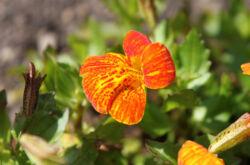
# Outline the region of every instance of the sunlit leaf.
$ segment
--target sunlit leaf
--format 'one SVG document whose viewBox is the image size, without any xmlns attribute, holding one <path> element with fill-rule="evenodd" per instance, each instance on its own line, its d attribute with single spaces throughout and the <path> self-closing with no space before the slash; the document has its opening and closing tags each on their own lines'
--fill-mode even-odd
<svg viewBox="0 0 250 165">
<path fill-rule="evenodd" d="M 177 75 L 181 77 L 183 80 L 187 82 L 187 88 L 196 88 L 204 84 L 210 77 L 209 69 L 211 64 L 209 60 L 209 52 L 205 47 L 203 43 L 203 41 L 201 41 L 200 35 L 196 30 L 192 30 L 187 36 L 183 43 L 181 44 L 179 52 L 180 66 L 179 72 L 177 69 Z"/>
</svg>

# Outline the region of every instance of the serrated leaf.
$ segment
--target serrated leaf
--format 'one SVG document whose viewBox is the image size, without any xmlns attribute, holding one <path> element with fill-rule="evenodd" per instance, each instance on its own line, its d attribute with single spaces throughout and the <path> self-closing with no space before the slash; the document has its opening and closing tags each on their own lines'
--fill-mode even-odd
<svg viewBox="0 0 250 165">
<path fill-rule="evenodd" d="M 177 75 L 187 82 L 186 87 L 190 89 L 192 88 L 196 88 L 200 86 L 206 82 L 209 79 L 210 75 L 209 70 L 211 63 L 209 60 L 209 52 L 205 47 L 201 39 L 199 34 L 196 30 L 192 30 L 181 45 L 179 50 L 180 68 L 178 72 L 177 70 Z"/>
<path fill-rule="evenodd" d="M 96 159 L 98 154 L 95 148 L 94 147 L 94 143 L 91 141 L 85 140 L 84 139 L 83 144 L 80 148 L 72 147 L 67 150 L 65 154 L 65 158 L 67 162 L 67 165 L 94 165 L 95 159 Z"/>
<path fill-rule="evenodd" d="M 65 110 L 62 112 L 56 109 L 54 102 L 53 95 L 51 94 L 44 94 L 39 97 L 38 105 L 36 110 L 31 119 L 26 122 L 26 132 L 35 135 L 40 136 L 50 142 L 57 140 L 63 133 L 66 128 L 67 123 L 69 118 L 69 111 Z"/>
<path fill-rule="evenodd" d="M 147 148 L 158 157 L 159 157 L 166 162 L 170 162 L 175 165 L 177 165 L 177 155 L 179 147 L 178 147 L 173 144 L 166 141 L 167 142 L 162 143 L 154 141 L 149 140 L 146 145 Z"/>
<path fill-rule="evenodd" d="M 54 74 L 55 74 L 55 89 L 56 93 L 55 98 L 61 105 L 65 106 L 69 106 L 72 100 L 76 89 L 77 88 L 76 81 L 77 81 L 79 76 L 78 75 L 76 72 L 74 72 L 70 66 L 66 64 L 57 63 L 58 66 L 57 67 Z"/>
<path fill-rule="evenodd" d="M 246 139 L 250 137 L 250 115 L 249 113 L 245 113 L 236 121 L 227 128 L 221 132 L 216 136 L 214 140 L 209 147 L 209 151 L 213 153 L 218 153 L 226 150 L 240 143 Z"/>
<path fill-rule="evenodd" d="M 55 98 L 57 102 L 57 106 L 62 107 L 72 107 L 74 103 L 75 103 L 77 99 L 75 98 L 79 97 L 77 91 L 82 91 L 80 84 L 80 78 L 76 69 L 67 64 L 61 63 L 60 63 L 52 56 L 45 54 L 45 61 L 44 72 L 48 75 L 46 79 L 45 80 L 45 85 L 48 91 L 56 91 L 55 94 Z"/>
<path fill-rule="evenodd" d="M 142 120 L 139 124 L 143 131 L 153 138 L 155 138 L 163 135 L 170 131 L 172 129 L 173 123 L 170 117 L 167 116 L 167 114 L 163 113 L 159 108 L 153 105 L 149 104 L 147 104 L 146 107 L 144 114 L 144 116 Z"/>
</svg>

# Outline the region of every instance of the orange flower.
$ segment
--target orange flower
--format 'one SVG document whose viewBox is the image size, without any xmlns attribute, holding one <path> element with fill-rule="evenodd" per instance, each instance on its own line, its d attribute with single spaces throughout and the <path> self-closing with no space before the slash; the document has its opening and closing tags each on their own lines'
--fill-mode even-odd
<svg viewBox="0 0 250 165">
<path fill-rule="evenodd" d="M 153 43 L 144 35 L 135 31 L 129 31 L 124 38 L 123 47 L 124 51 L 127 56 L 124 56 L 120 54 L 111 52 L 101 56 L 93 56 L 89 57 L 82 63 L 80 71 L 80 76 L 83 76 L 82 83 L 84 91 L 88 99 L 92 104 L 96 111 L 103 114 L 109 114 L 117 121 L 130 125 L 138 123 L 142 118 L 144 113 L 146 101 L 146 95 L 144 87 L 145 86 L 152 89 L 159 89 L 167 86 L 175 80 L 175 68 L 174 63 L 167 48 L 162 43 Z"/>
<path fill-rule="evenodd" d="M 243 74 L 250 75 L 250 63 L 246 63 L 244 64 L 243 65 L 242 63 L 241 68 L 243 72 Z"/>
<path fill-rule="evenodd" d="M 188 140 L 182 146 L 178 153 L 178 165 L 223 165 L 225 164 L 223 160 L 218 158 L 217 156 L 211 153 L 204 147 L 192 141 Z"/>
</svg>

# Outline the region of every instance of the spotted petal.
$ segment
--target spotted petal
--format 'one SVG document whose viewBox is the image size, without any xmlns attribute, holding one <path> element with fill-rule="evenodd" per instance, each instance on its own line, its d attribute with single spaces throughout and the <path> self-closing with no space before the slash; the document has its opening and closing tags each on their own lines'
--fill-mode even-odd
<svg viewBox="0 0 250 165">
<path fill-rule="evenodd" d="M 136 31 L 129 31 L 126 35 L 123 42 L 123 47 L 124 51 L 128 58 L 130 62 L 135 68 L 140 69 L 141 65 L 141 62 L 142 54 L 147 45 L 151 43 L 147 36 L 143 35 L 143 34 Z"/>
<path fill-rule="evenodd" d="M 200 145 L 192 141 L 187 140 L 182 146 L 178 153 L 178 165 L 224 165 L 224 161 L 208 151 L 207 149 Z"/>
<path fill-rule="evenodd" d="M 246 63 L 244 64 L 243 65 L 242 63 L 241 68 L 243 72 L 243 74 L 250 75 L 250 63 Z"/>
<path fill-rule="evenodd" d="M 138 86 L 137 88 L 135 87 L 130 87 L 126 88 L 116 96 L 116 99 L 115 99 L 109 112 L 112 117 L 118 121 L 129 125 L 135 124 L 141 121 L 142 118 L 144 113 L 146 101 L 146 96 L 145 91 L 143 86 Z"/>
<path fill-rule="evenodd" d="M 82 83 L 84 91 L 88 99 L 92 104 L 96 111 L 101 112 L 99 113 L 107 114 L 112 104 L 116 97 L 125 87 L 129 87 L 133 88 L 139 86 L 141 83 L 142 76 L 140 72 L 130 67 L 125 56 L 119 54 L 113 53 L 109 53 L 102 56 L 95 56 L 89 57 L 82 63 L 80 74 L 83 78 Z"/>
<path fill-rule="evenodd" d="M 167 48 L 162 44 L 160 43 L 151 43 L 153 44 L 149 44 L 143 52 L 142 57 L 142 67 L 144 78 L 144 84 L 149 88 L 153 89 L 157 89 L 162 88 L 167 86 L 175 80 L 175 68 L 174 63 Z"/>
</svg>

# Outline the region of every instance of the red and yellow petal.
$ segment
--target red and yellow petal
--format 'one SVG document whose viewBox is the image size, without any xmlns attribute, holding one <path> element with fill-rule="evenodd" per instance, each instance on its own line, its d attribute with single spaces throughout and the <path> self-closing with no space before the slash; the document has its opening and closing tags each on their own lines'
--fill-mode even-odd
<svg viewBox="0 0 250 165">
<path fill-rule="evenodd" d="M 110 70 L 115 70 L 113 69 L 122 66 L 128 67 L 129 66 L 128 62 L 127 57 L 117 53 L 107 53 L 107 54 L 100 56 L 91 56 L 87 57 L 85 61 L 82 63 L 80 71 L 80 76 L 84 75 L 86 73 L 90 73 L 88 72 L 99 74 L 99 73 L 110 72 Z"/>
<path fill-rule="evenodd" d="M 243 72 L 243 74 L 250 75 L 250 63 L 246 63 L 244 64 L 243 65 L 242 63 L 241 68 Z"/>
<path fill-rule="evenodd" d="M 175 80 L 175 66 L 173 61 L 168 50 L 163 44 L 159 43 L 152 43 L 147 46 L 142 55 L 142 67 L 144 78 L 144 82 L 145 86 L 149 88 L 154 89 L 162 88 L 167 86 Z"/>
<path fill-rule="evenodd" d="M 203 146 L 192 141 L 187 140 L 182 146 L 178 153 L 178 165 L 223 165 L 225 164 L 223 160 L 218 158 L 218 157 L 211 153 L 204 147 Z"/>
<path fill-rule="evenodd" d="M 96 111 L 101 112 L 99 113 L 107 114 L 114 100 L 121 90 L 125 87 L 136 87 L 140 85 L 142 80 L 142 73 L 130 67 L 126 60 L 126 57 L 119 54 L 109 53 L 103 56 L 93 56 L 86 59 L 83 63 L 81 68 L 80 75 L 83 76 L 82 83 L 83 89 L 88 99 L 92 104 Z"/>
<path fill-rule="evenodd" d="M 115 99 L 109 112 L 112 117 L 118 121 L 129 125 L 135 124 L 141 121 L 142 118 L 144 113 L 146 101 L 146 94 L 143 85 L 133 88 L 129 87 L 125 89 L 116 96 L 116 99 Z"/>
<path fill-rule="evenodd" d="M 126 35 L 123 42 L 123 47 L 124 51 L 128 58 L 130 62 L 135 68 L 140 69 L 141 67 L 141 62 L 142 54 L 144 50 L 147 46 L 147 45 L 151 43 L 151 42 L 148 38 L 148 37 L 143 34 L 139 32 L 135 31 L 131 30 L 133 31 L 129 31 Z"/>
</svg>

